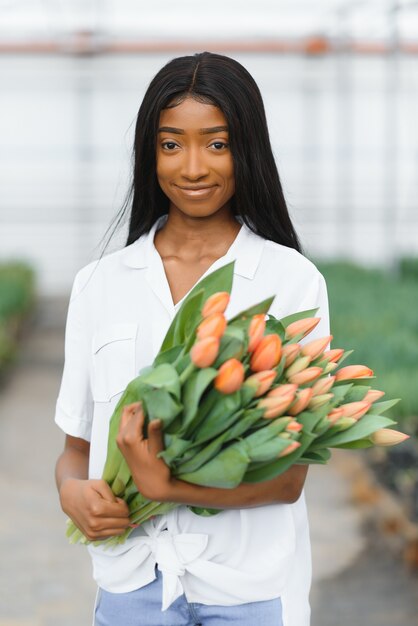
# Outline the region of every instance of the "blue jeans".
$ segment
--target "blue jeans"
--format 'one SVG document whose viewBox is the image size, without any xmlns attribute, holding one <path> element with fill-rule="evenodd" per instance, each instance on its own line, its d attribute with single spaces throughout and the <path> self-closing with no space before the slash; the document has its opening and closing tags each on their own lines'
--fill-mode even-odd
<svg viewBox="0 0 418 626">
<path fill-rule="evenodd" d="M 234 624 L 238 626 L 283 626 L 281 602 L 280 598 L 231 606 L 206 605 L 198 603 L 188 603 L 184 594 L 175 600 L 165 612 L 161 611 L 162 585 L 162 573 L 156 569 L 157 579 L 151 583 L 137 590 L 126 593 L 111 593 L 100 589 L 95 614 L 95 626 L 222 626 L 226 624 Z"/>
</svg>

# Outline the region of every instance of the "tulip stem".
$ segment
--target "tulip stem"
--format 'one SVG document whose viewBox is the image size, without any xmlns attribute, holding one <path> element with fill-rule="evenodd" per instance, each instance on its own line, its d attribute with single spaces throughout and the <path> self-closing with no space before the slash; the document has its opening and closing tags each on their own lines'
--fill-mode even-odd
<svg viewBox="0 0 418 626">
<path fill-rule="evenodd" d="M 191 373 L 195 370 L 195 366 L 193 362 L 191 362 L 183 371 L 179 377 L 180 383 L 182 386 Z"/>
</svg>

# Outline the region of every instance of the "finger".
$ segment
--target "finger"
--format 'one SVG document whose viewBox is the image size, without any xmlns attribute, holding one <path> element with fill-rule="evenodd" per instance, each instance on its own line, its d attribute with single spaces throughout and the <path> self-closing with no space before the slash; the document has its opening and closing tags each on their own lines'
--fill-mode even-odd
<svg viewBox="0 0 418 626">
<path fill-rule="evenodd" d="M 92 483 L 92 487 L 95 492 L 104 500 L 110 503 L 115 503 L 117 500 L 115 495 L 106 481 L 102 480 L 97 480 Z"/>
<path fill-rule="evenodd" d="M 123 436 L 131 442 L 143 440 L 143 428 L 145 416 L 142 407 L 142 403 L 135 403 L 134 405 L 130 405 L 125 414 L 124 419 L 124 426 L 122 432 Z"/>
<path fill-rule="evenodd" d="M 156 455 L 160 452 L 164 450 L 164 445 L 162 424 L 161 420 L 152 420 L 148 426 L 148 446 L 150 454 Z"/>
<path fill-rule="evenodd" d="M 142 402 L 135 402 L 137 403 L 132 403 L 124 406 L 121 414 L 119 428 L 119 432 L 125 429 L 140 406 L 142 407 Z"/>
<path fill-rule="evenodd" d="M 129 510 L 125 502 L 125 507 L 118 502 L 113 503 L 102 501 L 102 506 L 99 515 L 101 518 L 112 517 L 120 519 L 129 519 Z"/>
</svg>

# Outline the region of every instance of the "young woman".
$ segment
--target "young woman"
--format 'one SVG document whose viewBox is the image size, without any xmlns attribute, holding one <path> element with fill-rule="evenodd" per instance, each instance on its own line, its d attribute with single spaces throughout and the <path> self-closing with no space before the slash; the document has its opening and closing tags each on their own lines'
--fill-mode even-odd
<svg viewBox="0 0 418 626">
<path fill-rule="evenodd" d="M 276 294 L 271 311 L 277 318 L 299 310 L 319 307 L 321 322 L 309 337 L 329 335 L 327 294 L 324 279 L 313 264 L 301 254 L 299 242 L 291 222 L 272 153 L 262 99 L 256 83 L 242 65 L 228 57 L 206 52 L 174 59 L 161 69 L 151 82 L 139 110 L 135 132 L 132 194 L 124 210 L 130 210 L 127 246 L 82 268 L 75 277 L 68 312 L 63 376 L 54 419 L 67 435 L 65 448 L 57 462 L 56 477 L 62 508 L 90 540 L 122 533 L 129 526 L 128 508 L 100 478 L 105 460 L 109 419 L 126 385 L 142 367 L 151 363 L 180 304 L 199 279 L 235 259 L 233 288 L 227 313 L 232 316 L 251 304 Z M 98 592 L 94 625 L 99 626 L 217 626 L 228 623 L 244 626 L 308 626 L 310 620 L 309 593 L 311 578 L 311 559 L 308 523 L 303 488 L 308 466 L 296 465 L 279 477 L 259 484 L 243 484 L 234 489 L 204 488 L 173 479 L 165 463 L 156 457 L 164 442 L 158 420 L 151 424 L 148 441 L 142 437 L 142 413 L 137 403 L 125 410 L 118 441 L 140 491 L 152 499 L 184 505 L 137 528 L 123 545 L 111 550 L 89 545 Z M 194 514 L 187 504 L 223 509 L 218 515 L 206 518 Z"/>
</svg>

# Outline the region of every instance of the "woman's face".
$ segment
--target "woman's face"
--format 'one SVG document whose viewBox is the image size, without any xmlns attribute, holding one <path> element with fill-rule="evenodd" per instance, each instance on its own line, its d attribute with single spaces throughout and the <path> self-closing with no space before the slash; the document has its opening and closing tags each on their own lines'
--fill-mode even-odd
<svg viewBox="0 0 418 626">
<path fill-rule="evenodd" d="M 182 103 L 172 108 L 164 109 L 160 115 L 156 154 L 157 177 L 161 188 L 170 201 L 170 209 L 176 209 L 190 216 L 201 217 L 212 215 L 222 209 L 229 209 L 229 202 L 235 191 L 233 160 L 228 141 L 227 123 L 223 112 L 214 105 L 201 103 L 191 98 L 186 98 Z"/>
</svg>

